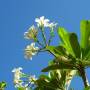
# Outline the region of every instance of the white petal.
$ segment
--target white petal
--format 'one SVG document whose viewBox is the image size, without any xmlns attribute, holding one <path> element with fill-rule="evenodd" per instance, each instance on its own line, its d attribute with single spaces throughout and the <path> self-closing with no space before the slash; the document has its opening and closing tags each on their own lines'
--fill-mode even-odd
<svg viewBox="0 0 90 90">
<path fill-rule="evenodd" d="M 32 44 L 31 42 L 31 46 L 34 47 L 35 45 L 34 41 Z"/>
<path fill-rule="evenodd" d="M 44 27 L 48 27 L 49 25 L 49 23 L 44 23 Z"/>
<path fill-rule="evenodd" d="M 49 19 L 45 19 L 44 22 L 49 22 L 50 20 Z"/>
<path fill-rule="evenodd" d="M 19 71 L 24 69 L 21 67 L 17 68 L 15 68 L 11 71 L 14 72 Z"/>
<path fill-rule="evenodd" d="M 37 53 L 35 52 L 33 53 L 31 54 L 34 55 Z"/>
<path fill-rule="evenodd" d="M 26 49 L 24 50 L 26 50 L 30 49 L 30 45 L 27 45 Z"/>
<path fill-rule="evenodd" d="M 25 35 L 29 32 L 24 32 L 24 36 Z"/>
<path fill-rule="evenodd" d="M 36 17 L 35 22 L 39 22 L 40 20 L 41 19 L 37 18 Z"/>
<path fill-rule="evenodd" d="M 38 50 L 39 48 L 40 47 L 35 47 L 35 50 Z"/>
<path fill-rule="evenodd" d="M 44 16 L 41 16 L 40 19 L 41 20 L 43 21 L 44 20 Z"/>
<path fill-rule="evenodd" d="M 20 70 L 23 70 L 23 68 L 21 67 L 17 68 Z"/>
<path fill-rule="evenodd" d="M 16 71 L 16 68 L 15 68 L 11 71 L 14 72 Z"/>
</svg>

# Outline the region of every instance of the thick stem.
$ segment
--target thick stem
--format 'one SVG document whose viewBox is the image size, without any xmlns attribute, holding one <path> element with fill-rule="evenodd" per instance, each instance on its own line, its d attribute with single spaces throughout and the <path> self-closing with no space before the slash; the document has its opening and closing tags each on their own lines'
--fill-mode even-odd
<svg viewBox="0 0 90 90">
<path fill-rule="evenodd" d="M 78 70 L 80 74 L 80 76 L 81 76 L 85 87 L 89 86 L 88 85 L 88 84 L 85 71 L 84 66 L 83 68 L 82 64 L 79 64 L 79 66 Z"/>
</svg>

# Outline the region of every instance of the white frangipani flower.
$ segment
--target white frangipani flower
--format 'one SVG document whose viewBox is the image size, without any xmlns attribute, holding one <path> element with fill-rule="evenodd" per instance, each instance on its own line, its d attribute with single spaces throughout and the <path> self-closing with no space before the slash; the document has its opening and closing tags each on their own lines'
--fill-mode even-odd
<svg viewBox="0 0 90 90">
<path fill-rule="evenodd" d="M 50 27 L 52 29 L 56 27 L 57 23 L 53 23 L 53 22 L 49 24 L 48 27 Z"/>
<path fill-rule="evenodd" d="M 31 84 L 35 84 L 33 83 L 38 79 L 34 76 L 36 75 L 32 75 L 29 77 L 29 81 Z"/>
<path fill-rule="evenodd" d="M 14 78 L 16 79 L 20 79 L 22 72 L 21 73 L 22 68 L 20 66 L 19 68 L 15 68 L 11 71 L 14 73 Z"/>
<path fill-rule="evenodd" d="M 25 50 L 25 56 L 26 58 L 30 58 L 32 61 L 32 56 L 36 54 L 39 49 L 38 47 L 35 47 L 35 43 L 31 43 L 31 45 L 28 45 Z"/>
<path fill-rule="evenodd" d="M 35 39 L 37 35 L 37 30 L 33 24 L 28 30 L 28 31 L 24 33 L 25 38 L 28 39 Z"/>
<path fill-rule="evenodd" d="M 42 17 L 38 18 L 35 19 L 35 22 L 37 22 L 38 27 L 48 27 L 49 23 L 49 19 L 45 19 L 43 15 Z"/>
<path fill-rule="evenodd" d="M 15 68 L 11 71 L 14 73 L 14 81 L 15 87 L 19 87 L 22 86 L 22 82 L 23 83 L 21 79 L 20 81 L 20 79 L 23 73 L 21 72 L 22 68 L 20 66 L 19 68 Z"/>
</svg>

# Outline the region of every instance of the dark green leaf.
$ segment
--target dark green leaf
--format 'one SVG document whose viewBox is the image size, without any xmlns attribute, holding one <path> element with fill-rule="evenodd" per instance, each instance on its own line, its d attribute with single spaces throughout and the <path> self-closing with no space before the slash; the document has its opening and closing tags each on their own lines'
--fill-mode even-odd
<svg viewBox="0 0 90 90">
<path fill-rule="evenodd" d="M 87 50 L 83 50 L 83 56 L 84 58 L 82 59 L 89 60 L 90 62 L 90 46 L 85 49 Z"/>
<path fill-rule="evenodd" d="M 65 63 L 61 63 L 58 65 L 59 64 L 49 66 L 43 69 L 42 72 L 47 72 L 51 70 L 62 69 L 75 69 L 72 65 L 64 64 Z"/>
<path fill-rule="evenodd" d="M 70 43 L 76 57 L 79 58 L 80 58 L 81 54 L 80 46 L 78 40 L 77 35 L 74 33 L 70 33 Z"/>
<path fill-rule="evenodd" d="M 86 20 L 82 20 L 81 23 L 80 27 L 81 35 L 81 40 L 80 44 L 81 42 L 81 47 L 85 49 L 89 46 L 90 42 L 89 40 L 90 38 L 89 39 L 90 35 L 90 21 Z"/>
<path fill-rule="evenodd" d="M 6 82 L 2 82 L 4 81 L 0 82 L 0 88 L 5 88 L 6 86 Z"/>
<path fill-rule="evenodd" d="M 90 90 L 90 86 L 89 86 L 85 88 L 83 89 L 85 90 Z"/>
<path fill-rule="evenodd" d="M 61 46 L 48 46 L 45 48 L 55 56 L 57 57 L 61 55 L 65 55 L 66 53 L 65 52 L 65 48 L 64 48 Z"/>
<path fill-rule="evenodd" d="M 26 89 L 22 87 L 18 87 L 18 90 L 26 90 Z"/>
<path fill-rule="evenodd" d="M 46 79 L 46 80 L 50 81 L 50 78 L 46 75 L 42 74 L 41 76 L 40 74 L 40 78 Z"/>
<path fill-rule="evenodd" d="M 48 82 L 44 79 L 41 78 L 37 80 L 37 85 L 39 89 L 40 87 L 40 90 L 55 90 L 55 87 L 52 83 Z"/>
</svg>

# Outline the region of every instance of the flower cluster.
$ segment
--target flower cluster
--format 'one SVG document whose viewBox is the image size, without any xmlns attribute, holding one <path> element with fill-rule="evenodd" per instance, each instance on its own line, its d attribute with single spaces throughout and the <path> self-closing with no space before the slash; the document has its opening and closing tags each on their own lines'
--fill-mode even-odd
<svg viewBox="0 0 90 90">
<path fill-rule="evenodd" d="M 35 75 L 27 75 L 21 72 L 22 68 L 20 67 L 18 68 L 16 68 L 11 71 L 14 73 L 14 83 L 16 88 L 20 88 L 21 87 L 26 89 L 24 90 L 28 90 L 28 86 L 29 88 L 32 87 L 37 79 L 36 79 Z M 25 78 L 26 78 L 26 81 L 22 79 Z"/>
<path fill-rule="evenodd" d="M 15 87 L 22 87 L 22 83 L 23 83 L 21 79 L 19 78 L 21 78 L 23 73 L 21 72 L 22 68 L 20 66 L 19 68 L 15 68 L 11 71 L 14 73 L 14 81 Z"/>
<path fill-rule="evenodd" d="M 35 43 L 31 43 L 29 46 L 28 44 L 25 50 L 25 56 L 26 58 L 30 58 L 32 61 L 32 56 L 35 55 L 36 55 L 36 54 L 39 49 L 38 47 L 35 47 Z"/>
<path fill-rule="evenodd" d="M 25 50 L 25 58 L 30 59 L 32 60 L 32 56 L 37 55 L 35 54 L 39 51 L 39 47 L 35 47 L 35 44 L 36 42 L 38 44 L 43 48 L 47 46 L 45 45 L 49 45 L 52 39 L 52 38 L 54 35 L 53 36 L 54 31 L 53 31 L 57 24 L 57 23 L 50 22 L 50 20 L 49 19 L 45 19 L 45 17 L 43 16 L 39 18 L 34 19 L 36 20 L 35 21 L 37 24 L 36 28 L 33 24 L 30 28 L 29 28 L 27 32 L 24 33 L 25 38 L 28 39 L 33 40 L 35 43 L 31 43 L 29 46 L 28 44 Z M 46 40 L 46 36 L 44 32 L 45 30 L 44 29 L 45 27 L 50 28 L 50 36 L 49 40 Z M 41 40 L 42 38 L 43 40 L 43 42 L 41 42 L 39 41 L 37 36 L 40 30 L 42 34 Z"/>
<path fill-rule="evenodd" d="M 35 23 L 36 22 L 38 27 L 50 27 L 51 28 L 56 27 L 57 23 L 53 23 L 52 21 L 51 24 L 49 19 L 45 19 L 43 15 L 42 17 L 38 18 L 35 19 Z"/>
<path fill-rule="evenodd" d="M 40 27 L 48 27 L 49 23 L 49 19 L 45 19 L 43 15 L 42 17 L 38 18 L 35 19 L 35 22 L 37 22 L 37 26 Z"/>
<path fill-rule="evenodd" d="M 35 40 L 35 39 L 37 36 L 37 30 L 34 25 L 30 27 L 27 32 L 24 33 L 24 35 L 26 39 L 31 39 Z"/>
</svg>

